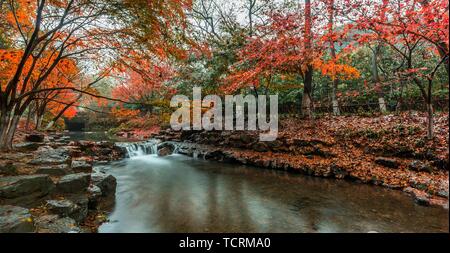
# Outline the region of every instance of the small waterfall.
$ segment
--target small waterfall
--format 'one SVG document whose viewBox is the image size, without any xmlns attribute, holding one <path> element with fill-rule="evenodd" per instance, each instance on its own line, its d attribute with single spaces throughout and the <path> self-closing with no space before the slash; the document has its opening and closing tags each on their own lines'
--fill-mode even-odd
<svg viewBox="0 0 450 253">
<path fill-rule="evenodd" d="M 160 141 L 154 140 L 150 140 L 145 142 L 123 143 L 119 144 L 118 145 L 125 148 L 127 152 L 127 154 L 129 158 L 147 155 L 152 154 L 157 154 L 157 146 L 159 142 Z"/>
</svg>

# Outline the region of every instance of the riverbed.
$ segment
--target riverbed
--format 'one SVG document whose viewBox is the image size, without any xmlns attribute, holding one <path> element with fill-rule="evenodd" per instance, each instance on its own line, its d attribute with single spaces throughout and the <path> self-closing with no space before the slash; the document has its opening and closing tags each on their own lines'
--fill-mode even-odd
<svg viewBox="0 0 450 253">
<path fill-rule="evenodd" d="M 407 195 L 399 191 L 341 180 L 317 178 L 241 165 L 212 162 L 176 154 L 164 157 L 143 154 L 137 156 L 97 167 L 96 169 L 106 171 L 117 178 L 116 204 L 109 217 L 109 222 L 104 223 L 98 230 L 103 233 L 119 232 L 347 232 L 449 232 L 448 211 L 442 208 L 426 207 L 415 204 Z"/>
</svg>

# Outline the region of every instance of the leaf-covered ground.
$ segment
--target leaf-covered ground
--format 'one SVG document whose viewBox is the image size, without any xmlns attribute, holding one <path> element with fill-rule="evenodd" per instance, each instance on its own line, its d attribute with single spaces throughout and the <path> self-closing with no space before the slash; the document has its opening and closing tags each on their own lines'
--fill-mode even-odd
<svg viewBox="0 0 450 253">
<path fill-rule="evenodd" d="M 436 113 L 434 129 L 435 137 L 432 141 L 426 138 L 426 118 L 424 114 L 413 112 L 409 112 L 398 115 L 385 115 L 374 117 L 348 116 L 318 118 L 314 120 L 304 120 L 296 118 L 284 119 L 280 121 L 280 129 L 277 141 L 270 143 L 260 143 L 256 141 L 259 134 L 252 132 L 235 132 L 226 134 L 222 132 L 208 132 L 196 133 L 197 136 L 187 138 L 187 141 L 209 145 L 226 153 L 241 162 L 269 168 L 286 169 L 312 175 L 324 177 L 346 178 L 361 182 L 384 186 L 405 191 L 415 196 L 425 196 L 429 204 L 448 205 L 448 157 L 449 153 L 448 144 L 449 136 L 448 113 Z M 395 162 L 395 167 L 387 166 L 381 162 L 374 162 L 380 158 Z M 236 144 L 249 137 L 252 139 L 243 144 Z M 186 141 L 182 133 L 181 140 Z"/>
</svg>

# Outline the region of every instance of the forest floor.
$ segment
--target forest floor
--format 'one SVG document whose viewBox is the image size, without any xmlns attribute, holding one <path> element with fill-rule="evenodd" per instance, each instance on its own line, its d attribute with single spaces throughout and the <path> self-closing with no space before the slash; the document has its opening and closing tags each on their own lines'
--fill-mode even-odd
<svg viewBox="0 0 450 253">
<path fill-rule="evenodd" d="M 285 170 L 323 177 L 345 178 L 359 182 L 383 186 L 404 191 L 413 196 L 418 204 L 448 207 L 449 177 L 448 171 L 449 151 L 449 136 L 448 113 L 436 113 L 434 129 L 435 137 L 431 140 L 426 139 L 426 115 L 415 112 L 406 112 L 399 115 L 383 115 L 375 117 L 347 116 L 334 117 L 330 116 L 311 120 L 292 118 L 280 120 L 278 139 L 272 142 L 258 142 L 258 132 L 220 132 L 216 131 L 202 132 L 174 132 L 169 129 L 154 137 L 169 140 L 199 144 L 195 149 L 201 153 L 203 149 L 207 159 L 235 161 L 268 168 Z M 192 150 L 184 153 L 192 156 Z"/>
</svg>

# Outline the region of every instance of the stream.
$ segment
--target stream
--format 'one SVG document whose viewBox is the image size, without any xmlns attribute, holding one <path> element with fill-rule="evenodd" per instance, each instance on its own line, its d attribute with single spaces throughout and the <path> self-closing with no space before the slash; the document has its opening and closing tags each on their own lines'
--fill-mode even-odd
<svg viewBox="0 0 450 253">
<path fill-rule="evenodd" d="M 109 216 L 109 222 L 102 224 L 99 229 L 101 233 L 130 232 L 359 232 L 449 232 L 448 209 L 425 207 L 415 204 L 410 197 L 401 192 L 385 188 L 339 180 L 318 178 L 284 172 L 269 170 L 248 166 L 207 161 L 176 154 L 159 158 L 155 153 L 156 149 L 155 145 L 128 144 L 127 148 L 130 158 L 95 167 L 111 174 L 117 178 L 116 204 Z"/>
</svg>

